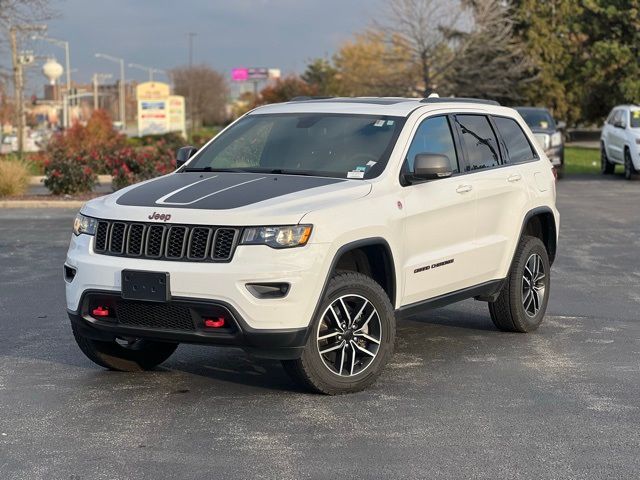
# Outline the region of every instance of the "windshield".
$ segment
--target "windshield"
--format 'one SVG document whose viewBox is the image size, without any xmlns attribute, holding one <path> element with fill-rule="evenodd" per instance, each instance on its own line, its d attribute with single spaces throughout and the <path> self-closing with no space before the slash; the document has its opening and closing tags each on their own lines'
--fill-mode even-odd
<svg viewBox="0 0 640 480">
<path fill-rule="evenodd" d="M 400 117 L 319 113 L 305 114 L 256 114 L 245 117 L 221 134 L 188 165 L 186 171 L 215 170 L 227 170 L 325 176 L 359 179 L 376 177 L 382 172 L 405 119 Z"/>
<path fill-rule="evenodd" d="M 548 111 L 544 109 L 534 109 L 518 108 L 517 110 L 531 129 L 544 129 L 555 130 L 555 123 L 552 117 Z"/>
<path fill-rule="evenodd" d="M 640 110 L 631 110 L 630 113 L 630 128 L 640 128 Z"/>
</svg>

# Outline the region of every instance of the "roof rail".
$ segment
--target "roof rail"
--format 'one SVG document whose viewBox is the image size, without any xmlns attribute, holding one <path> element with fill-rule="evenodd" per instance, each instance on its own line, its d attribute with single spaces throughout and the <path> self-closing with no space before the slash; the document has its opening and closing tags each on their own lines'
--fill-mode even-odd
<svg viewBox="0 0 640 480">
<path fill-rule="evenodd" d="M 499 106 L 501 104 L 499 102 L 492 100 L 488 100 L 475 98 L 455 97 L 429 97 L 421 100 L 420 103 L 475 103 L 480 104 L 495 105 Z"/>
<path fill-rule="evenodd" d="M 313 100 L 322 100 L 336 98 L 332 96 L 297 96 L 287 101 L 292 102 L 304 101 Z"/>
</svg>

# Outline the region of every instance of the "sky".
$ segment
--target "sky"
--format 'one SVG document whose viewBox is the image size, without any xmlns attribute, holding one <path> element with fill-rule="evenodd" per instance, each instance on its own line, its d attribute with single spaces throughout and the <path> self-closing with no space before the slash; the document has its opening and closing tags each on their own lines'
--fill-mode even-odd
<svg viewBox="0 0 640 480">
<path fill-rule="evenodd" d="M 48 22 L 48 36 L 69 41 L 72 77 L 74 81 L 88 83 L 94 72 L 114 74 L 114 80 L 119 75 L 118 64 L 95 58 L 96 51 L 125 59 L 126 63 L 136 63 L 164 69 L 188 64 L 188 32 L 194 32 L 193 49 L 194 63 L 205 63 L 228 75 L 233 67 L 257 67 L 280 68 L 284 74 L 294 72 L 301 73 L 310 59 L 331 56 L 340 44 L 369 23 L 380 8 L 380 0 L 52 0 L 52 6 L 58 16 Z M 64 49 L 40 42 L 32 46 L 38 55 L 53 55 L 64 65 Z M 29 88 L 41 90 L 45 78 L 34 68 L 29 75 Z M 127 79 L 146 80 L 147 72 L 126 68 Z"/>
</svg>

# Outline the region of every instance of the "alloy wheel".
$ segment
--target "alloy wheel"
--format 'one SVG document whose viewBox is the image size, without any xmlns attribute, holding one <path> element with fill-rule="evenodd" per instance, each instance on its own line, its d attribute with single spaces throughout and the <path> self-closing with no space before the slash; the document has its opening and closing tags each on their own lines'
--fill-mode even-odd
<svg viewBox="0 0 640 480">
<path fill-rule="evenodd" d="M 377 356 L 382 340 L 382 331 L 379 313 L 373 304 L 361 295 L 348 294 L 340 297 L 333 301 L 323 313 L 317 329 L 317 348 L 323 363 L 332 373 L 344 377 L 357 376 L 369 367 Z"/>
<path fill-rule="evenodd" d="M 530 317 L 534 317 L 539 311 L 544 300 L 546 287 L 546 277 L 544 264 L 540 255 L 535 253 L 530 255 L 525 265 L 522 281 L 522 301 L 525 313 Z"/>
</svg>

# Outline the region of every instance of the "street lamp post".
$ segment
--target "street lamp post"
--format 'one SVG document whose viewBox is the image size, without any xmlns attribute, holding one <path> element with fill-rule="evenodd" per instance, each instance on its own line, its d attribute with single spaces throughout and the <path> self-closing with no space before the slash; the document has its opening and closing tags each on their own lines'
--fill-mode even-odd
<svg viewBox="0 0 640 480">
<path fill-rule="evenodd" d="M 125 94 L 126 96 L 125 87 L 125 75 L 124 71 L 125 67 L 124 59 L 122 58 L 116 57 L 101 53 L 96 53 L 95 56 L 97 58 L 102 58 L 120 64 L 120 82 L 119 101 L 120 119 L 122 124 L 122 128 L 126 130 L 126 110 L 125 112 L 126 105 Z"/>
<path fill-rule="evenodd" d="M 162 73 L 166 74 L 165 70 L 155 68 L 134 63 L 129 63 L 128 66 L 130 68 L 134 68 L 149 72 L 148 73 L 150 83 L 154 80 L 154 73 Z"/>
<path fill-rule="evenodd" d="M 93 92 L 94 110 L 97 110 L 99 107 L 99 91 L 98 93 L 99 81 L 107 79 L 113 76 L 110 74 L 98 73 L 94 73 L 92 80 L 93 86 Z"/>
</svg>

